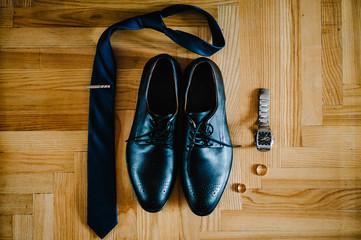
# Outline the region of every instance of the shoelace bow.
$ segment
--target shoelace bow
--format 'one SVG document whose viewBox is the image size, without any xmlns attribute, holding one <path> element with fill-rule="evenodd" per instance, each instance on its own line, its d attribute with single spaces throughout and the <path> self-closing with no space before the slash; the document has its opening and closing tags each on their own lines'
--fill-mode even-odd
<svg viewBox="0 0 361 240">
<path fill-rule="evenodd" d="M 209 123 L 208 122 L 205 126 L 203 123 L 199 123 L 197 127 L 190 131 L 192 136 L 188 137 L 191 141 L 190 145 L 188 145 L 188 148 L 192 149 L 195 147 L 208 147 L 213 145 L 212 141 L 213 142 L 215 142 L 226 147 L 237 148 L 241 147 L 241 145 L 234 145 L 228 144 L 213 138 L 209 136 L 211 136 L 214 130 L 213 126 Z"/>
<path fill-rule="evenodd" d="M 168 123 L 170 116 L 166 116 L 159 119 L 151 119 L 151 131 L 142 135 L 133 137 L 134 138 L 130 138 L 125 142 L 144 142 L 144 144 L 160 145 L 168 147 L 172 147 L 170 140 L 173 134 L 174 123 Z"/>
</svg>

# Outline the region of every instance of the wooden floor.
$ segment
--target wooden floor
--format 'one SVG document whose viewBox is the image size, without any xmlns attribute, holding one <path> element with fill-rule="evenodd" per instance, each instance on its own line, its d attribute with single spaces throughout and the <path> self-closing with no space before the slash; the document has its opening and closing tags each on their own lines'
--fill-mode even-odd
<svg viewBox="0 0 361 240">
<path fill-rule="evenodd" d="M 116 106 L 117 187 L 119 224 L 105 239 L 113 239 L 328 239 L 332 238 L 361 239 L 361 0 L 186 0 L 181 2 L 199 6 L 210 12 L 218 21 L 226 37 L 226 47 L 211 58 L 221 67 L 226 87 L 228 120 L 233 144 L 243 144 L 243 148 L 234 150 L 234 163 L 230 181 L 219 207 L 208 217 L 196 217 L 188 208 L 178 181 L 167 206 L 159 214 L 150 214 L 142 210 L 137 203 L 130 185 L 125 165 L 125 143 L 133 120 L 138 86 L 143 66 L 149 58 L 161 53 L 170 53 L 184 66 L 197 57 L 176 45 L 163 35 L 152 30 L 125 31 L 114 34 L 112 41 L 118 67 Z M 89 85 L 97 40 L 106 27 L 125 18 L 160 9 L 179 1 L 123 0 L 0 0 L 0 239 L 47 239 L 98 239 L 86 224 L 86 160 Z M 257 116 L 257 88 L 271 88 L 271 125 L 276 137 L 274 148 L 268 153 L 258 152 L 253 144 L 253 133 Z M 190 32 L 208 40 L 210 36 L 205 19 L 195 14 L 185 14 L 164 20 L 168 26 Z M 259 176 L 255 170 L 259 163 L 265 165 L 268 171 L 265 176 Z M 243 194 L 237 191 L 238 184 L 244 184 L 246 190 Z"/>
</svg>

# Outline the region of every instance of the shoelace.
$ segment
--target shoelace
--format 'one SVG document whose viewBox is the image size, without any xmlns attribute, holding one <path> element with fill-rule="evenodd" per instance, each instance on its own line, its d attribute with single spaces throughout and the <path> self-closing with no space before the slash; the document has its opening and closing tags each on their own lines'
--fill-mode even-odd
<svg viewBox="0 0 361 240">
<path fill-rule="evenodd" d="M 144 144 L 149 145 L 161 145 L 170 148 L 172 147 L 170 140 L 173 135 L 174 124 L 173 123 L 169 123 L 169 125 L 167 125 L 170 118 L 169 116 L 164 116 L 164 117 L 157 119 L 151 119 L 151 131 L 142 135 L 133 137 L 134 138 L 130 138 L 125 142 L 144 142 Z"/>
<path fill-rule="evenodd" d="M 191 143 L 187 147 L 191 149 L 195 147 L 208 147 L 213 145 L 213 142 L 215 142 L 226 147 L 237 148 L 241 147 L 241 145 L 234 145 L 228 144 L 213 138 L 209 136 L 211 136 L 214 130 L 213 126 L 209 123 L 207 123 L 204 128 L 204 123 L 200 123 L 195 129 L 191 131 L 191 135 L 192 135 L 189 139 Z"/>
</svg>

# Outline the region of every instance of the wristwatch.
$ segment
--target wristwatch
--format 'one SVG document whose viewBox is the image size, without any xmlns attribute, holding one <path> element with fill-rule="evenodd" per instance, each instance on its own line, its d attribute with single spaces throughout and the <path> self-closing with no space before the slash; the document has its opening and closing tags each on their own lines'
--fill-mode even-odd
<svg viewBox="0 0 361 240">
<path fill-rule="evenodd" d="M 255 136 L 255 143 L 258 150 L 263 151 L 268 151 L 271 149 L 274 142 L 274 137 L 270 128 L 269 123 L 269 114 L 270 94 L 270 90 L 268 89 L 260 89 L 258 94 L 259 102 L 258 126 L 258 129 Z"/>
</svg>

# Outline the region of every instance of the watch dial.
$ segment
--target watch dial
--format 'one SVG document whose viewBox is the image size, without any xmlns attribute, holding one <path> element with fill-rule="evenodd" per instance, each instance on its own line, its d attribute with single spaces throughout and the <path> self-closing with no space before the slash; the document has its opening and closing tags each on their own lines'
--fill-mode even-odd
<svg viewBox="0 0 361 240">
<path fill-rule="evenodd" d="M 272 138 L 271 133 L 272 132 L 259 132 L 258 135 L 258 144 L 261 145 L 270 145 L 271 143 Z"/>
</svg>

